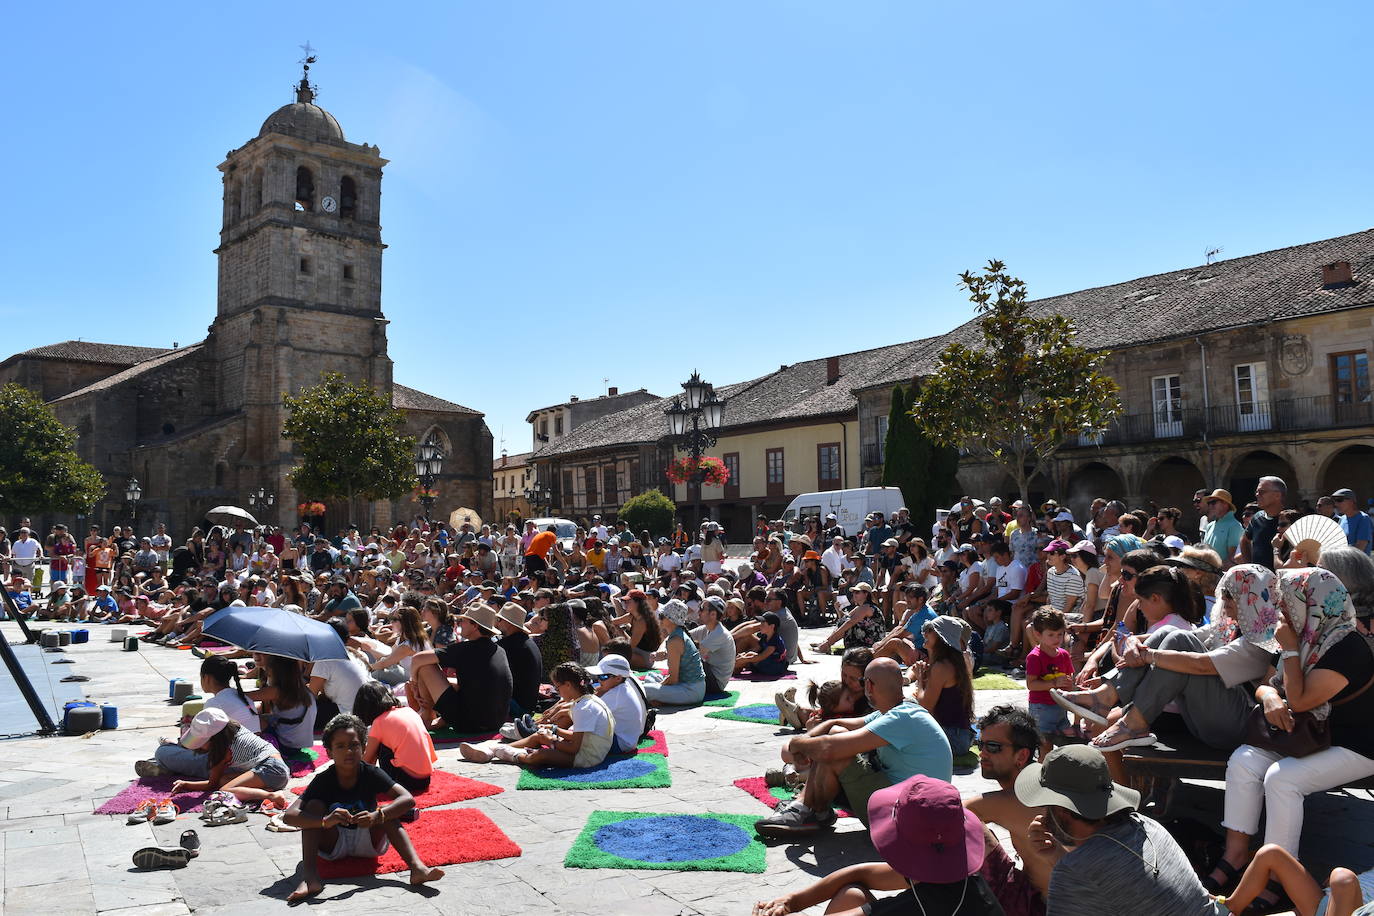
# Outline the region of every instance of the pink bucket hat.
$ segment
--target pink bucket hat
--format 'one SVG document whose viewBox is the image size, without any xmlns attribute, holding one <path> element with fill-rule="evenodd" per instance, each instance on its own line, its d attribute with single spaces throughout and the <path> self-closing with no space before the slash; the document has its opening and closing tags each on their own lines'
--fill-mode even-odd
<svg viewBox="0 0 1374 916">
<path fill-rule="evenodd" d="M 916 882 L 945 884 L 961 881 L 981 868 L 985 853 L 983 825 L 976 815 L 963 806 L 959 791 L 949 782 L 918 774 L 904 782 L 875 791 L 869 799 L 870 837 L 877 850 L 892 867 L 904 876 Z"/>
</svg>

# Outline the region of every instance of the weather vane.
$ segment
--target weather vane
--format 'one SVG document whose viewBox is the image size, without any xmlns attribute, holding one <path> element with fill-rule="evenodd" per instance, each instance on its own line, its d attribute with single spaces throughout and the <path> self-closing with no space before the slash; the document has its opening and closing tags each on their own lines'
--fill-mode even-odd
<svg viewBox="0 0 1374 916">
<path fill-rule="evenodd" d="M 309 82 L 310 65 L 316 62 L 315 50 L 308 41 L 300 47 L 305 56 L 299 62 L 303 68 L 302 77 L 296 89 L 298 101 L 312 103 L 318 88 Z"/>
</svg>

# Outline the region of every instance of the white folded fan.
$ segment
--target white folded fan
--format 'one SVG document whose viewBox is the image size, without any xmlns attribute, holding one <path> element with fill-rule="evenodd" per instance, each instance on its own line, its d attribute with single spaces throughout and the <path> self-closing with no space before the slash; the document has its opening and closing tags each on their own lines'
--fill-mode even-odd
<svg viewBox="0 0 1374 916">
<path fill-rule="evenodd" d="M 1329 517 L 1313 514 L 1301 517 L 1289 526 L 1284 535 L 1285 539 L 1303 554 L 1309 563 L 1317 563 L 1321 550 L 1348 545 L 1348 541 L 1340 525 Z"/>
</svg>

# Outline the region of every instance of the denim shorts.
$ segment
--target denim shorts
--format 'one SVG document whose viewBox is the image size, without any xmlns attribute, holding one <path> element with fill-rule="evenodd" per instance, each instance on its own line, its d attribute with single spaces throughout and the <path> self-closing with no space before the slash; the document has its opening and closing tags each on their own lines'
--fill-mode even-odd
<svg viewBox="0 0 1374 916">
<path fill-rule="evenodd" d="M 1029 705 L 1029 712 L 1035 720 L 1042 735 L 1048 735 L 1061 732 L 1069 726 L 1069 718 L 1066 710 L 1056 704 L 1042 704 L 1034 703 Z"/>
</svg>

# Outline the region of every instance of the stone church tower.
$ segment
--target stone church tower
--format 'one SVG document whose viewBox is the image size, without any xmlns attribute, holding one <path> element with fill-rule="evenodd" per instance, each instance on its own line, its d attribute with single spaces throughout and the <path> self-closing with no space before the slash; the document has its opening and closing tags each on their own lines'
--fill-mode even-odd
<svg viewBox="0 0 1374 916">
<path fill-rule="evenodd" d="M 95 510 L 95 520 L 114 525 L 127 518 L 118 498 L 129 475 L 144 485 L 138 521 L 166 520 L 174 536 L 182 536 L 216 503 L 246 504 L 246 494 L 262 487 L 278 495 L 275 508 L 259 521 L 293 525 L 298 498 L 287 477 L 296 460 L 281 432 L 287 416 L 281 397 L 317 383 L 325 372 L 337 372 L 391 394 L 393 404 L 407 412 L 407 431 L 421 440 L 433 434 L 447 455 L 435 515 L 462 505 L 489 516 L 491 509 L 491 435 L 478 411 L 393 383 L 381 300 L 382 250 L 380 208 L 383 160 L 376 146 L 349 142 L 335 117 L 317 104 L 307 65 L 292 102 L 270 114 L 255 138 L 229 153 L 220 165 L 223 187 L 216 316 L 203 343 L 167 350 L 82 343 L 38 348 L 0 362 L 0 383 L 14 379 L 38 388 L 61 418 L 79 431 L 78 451 L 101 470 L 111 487 L 111 501 Z M 374 506 L 372 519 L 346 519 L 342 507 L 331 507 L 326 526 L 406 521 L 418 511 L 412 499 Z"/>
</svg>

